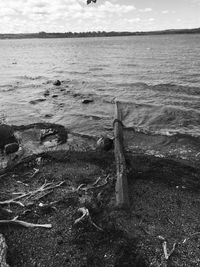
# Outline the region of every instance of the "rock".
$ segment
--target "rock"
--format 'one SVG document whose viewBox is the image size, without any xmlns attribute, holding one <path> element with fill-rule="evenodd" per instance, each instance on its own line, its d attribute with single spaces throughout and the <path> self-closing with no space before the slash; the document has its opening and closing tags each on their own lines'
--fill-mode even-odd
<svg viewBox="0 0 200 267">
<path fill-rule="evenodd" d="M 95 100 L 92 99 L 83 99 L 82 102 L 82 104 L 86 104 L 91 103 Z"/>
<path fill-rule="evenodd" d="M 58 96 L 59 95 L 56 94 L 52 95 L 52 98 L 57 98 Z"/>
<path fill-rule="evenodd" d="M 45 114 L 45 118 L 50 118 L 54 116 L 51 114 Z"/>
<path fill-rule="evenodd" d="M 61 84 L 60 80 L 57 80 L 53 82 L 53 85 L 58 86 L 62 85 Z"/>
<path fill-rule="evenodd" d="M 14 132 L 12 126 L 7 125 L 3 124 L 0 124 L 0 148 L 3 152 L 3 150 L 5 146 L 6 145 L 10 143 L 17 143 L 17 140 L 15 136 L 14 137 Z"/>
<path fill-rule="evenodd" d="M 74 93 L 73 96 L 74 98 L 79 97 L 82 95 L 79 93 Z"/>
<path fill-rule="evenodd" d="M 46 97 L 50 95 L 49 89 L 48 91 L 47 89 L 44 93 L 45 98 Z"/>
<path fill-rule="evenodd" d="M 101 150 L 108 151 L 112 149 L 113 149 L 114 145 L 113 142 L 113 140 L 107 137 L 101 137 L 97 142 L 97 148 Z"/>
<path fill-rule="evenodd" d="M 8 154 L 6 155 L 11 154 L 17 152 L 19 148 L 19 144 L 17 143 L 10 143 L 6 145 L 5 144 L 4 152 L 5 150 L 5 154 Z"/>
<path fill-rule="evenodd" d="M 42 98 L 40 99 L 38 99 L 30 101 L 29 103 L 34 105 L 39 103 L 42 102 L 46 101 L 46 99 Z"/>
</svg>

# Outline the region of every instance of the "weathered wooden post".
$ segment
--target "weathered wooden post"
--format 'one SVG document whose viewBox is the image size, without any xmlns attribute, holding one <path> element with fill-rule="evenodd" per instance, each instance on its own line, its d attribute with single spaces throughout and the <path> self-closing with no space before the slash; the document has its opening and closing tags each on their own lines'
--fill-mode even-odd
<svg viewBox="0 0 200 267">
<path fill-rule="evenodd" d="M 129 205 L 129 195 L 128 191 L 127 174 L 125 158 L 124 154 L 123 141 L 123 133 L 122 114 L 120 108 L 120 104 L 117 100 L 115 103 L 115 110 L 114 131 L 114 147 L 116 164 L 117 174 L 117 178 L 115 190 L 116 194 L 116 205 L 119 207 L 128 207 Z"/>
<path fill-rule="evenodd" d="M 0 266 L 3 267 L 9 267 L 9 266 L 6 262 L 7 250 L 7 246 L 5 240 L 5 239 L 1 233 L 0 236 Z"/>
</svg>

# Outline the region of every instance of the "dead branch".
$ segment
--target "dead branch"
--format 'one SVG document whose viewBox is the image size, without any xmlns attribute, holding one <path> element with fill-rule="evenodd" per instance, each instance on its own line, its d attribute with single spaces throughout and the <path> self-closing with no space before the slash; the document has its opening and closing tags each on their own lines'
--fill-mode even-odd
<svg viewBox="0 0 200 267">
<path fill-rule="evenodd" d="M 34 168 L 34 172 L 30 177 L 30 178 L 34 178 L 36 174 L 40 173 L 39 172 L 39 169 Z"/>
<path fill-rule="evenodd" d="M 77 192 L 81 189 L 83 189 L 83 186 L 85 186 L 85 184 L 81 184 L 74 190 L 72 191 Z M 85 189 L 84 188 L 84 190 L 85 190 Z"/>
<path fill-rule="evenodd" d="M 79 218 L 75 220 L 74 224 L 76 224 L 82 221 L 87 217 L 89 216 L 89 210 L 86 208 L 79 208 L 78 211 L 79 212 L 83 213 L 81 214 L 83 215 Z"/>
<path fill-rule="evenodd" d="M 167 242 L 165 241 L 162 243 L 164 254 L 165 259 L 168 260 L 170 256 L 171 256 L 175 249 L 176 245 L 176 243 L 173 244 L 173 248 L 172 249 L 168 254 L 167 249 Z"/>
<path fill-rule="evenodd" d="M 24 207 L 24 204 L 23 203 L 19 201 L 15 201 L 14 199 L 9 199 L 11 200 L 0 201 L 0 205 L 14 204 L 18 205 L 22 207 Z"/>
<path fill-rule="evenodd" d="M 46 180 L 45 183 L 39 188 L 35 190 L 31 191 L 27 193 L 23 193 L 20 195 L 12 199 L 3 201 L 0 201 L 0 205 L 13 204 L 17 204 L 23 207 L 24 207 L 24 204 L 21 202 L 17 200 L 27 197 L 25 198 L 29 198 L 35 195 L 35 194 L 49 190 L 51 190 L 55 188 L 60 187 L 62 184 L 63 186 L 64 181 L 60 182 L 56 184 L 50 183 L 46 183 Z"/>
<path fill-rule="evenodd" d="M 96 181 L 91 185 L 96 186 L 94 185 L 98 184 L 99 180 L 100 182 L 101 177 L 98 177 Z"/>
<path fill-rule="evenodd" d="M 102 177 L 98 177 L 96 181 L 91 185 L 87 185 L 89 186 L 87 188 L 86 184 L 82 184 L 77 187 L 78 188 L 73 191 L 78 192 L 80 190 L 86 191 L 94 189 L 101 188 L 107 185 L 109 181 L 110 176 L 108 174 L 106 178 L 105 177 L 105 182 L 102 184 L 97 185 L 99 182 L 101 178 Z"/>
<path fill-rule="evenodd" d="M 41 227 L 42 228 L 52 228 L 52 225 L 50 224 L 37 224 L 25 222 L 26 221 L 17 220 L 17 217 L 13 218 L 15 219 L 9 220 L 0 220 L 0 224 L 7 224 L 20 225 L 27 228 Z"/>
<path fill-rule="evenodd" d="M 86 219 L 97 229 L 100 231 L 103 231 L 103 229 L 95 224 L 92 220 L 88 209 L 84 207 L 80 208 L 79 207 L 78 212 L 80 212 L 82 213 L 82 216 L 79 218 L 75 220 L 74 224 L 80 223 L 82 221 Z"/>
</svg>

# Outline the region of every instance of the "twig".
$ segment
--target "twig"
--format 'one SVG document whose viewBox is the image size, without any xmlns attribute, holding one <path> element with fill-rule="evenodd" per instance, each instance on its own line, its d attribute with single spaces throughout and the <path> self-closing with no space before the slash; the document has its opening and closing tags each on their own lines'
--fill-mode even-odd
<svg viewBox="0 0 200 267">
<path fill-rule="evenodd" d="M 96 186 L 94 185 L 98 184 L 99 180 L 100 182 L 101 177 L 98 177 L 96 181 L 91 185 Z"/>
<path fill-rule="evenodd" d="M 165 240 L 162 244 L 164 253 L 165 259 L 168 260 L 170 256 L 171 256 L 175 249 L 176 245 L 176 243 L 173 244 L 173 247 L 172 249 L 168 254 L 167 249 L 167 243 Z"/>
<path fill-rule="evenodd" d="M 79 218 L 75 220 L 74 224 L 76 224 L 84 220 L 85 219 L 87 219 L 94 227 L 100 231 L 103 231 L 103 229 L 96 225 L 92 220 L 88 209 L 84 207 L 83 208 L 79 208 L 78 211 L 82 213 L 82 216 Z"/>
<path fill-rule="evenodd" d="M 74 224 L 76 224 L 80 222 L 86 218 L 84 217 L 89 217 L 89 210 L 86 208 L 79 208 L 78 211 L 79 212 L 83 213 L 81 214 L 83 215 L 79 218 L 75 220 Z"/>
<path fill-rule="evenodd" d="M 27 228 L 41 227 L 42 228 L 52 228 L 52 224 L 37 224 L 25 222 L 26 221 L 17 220 L 17 217 L 11 220 L 0 220 L 0 224 L 11 224 L 20 225 Z"/>
<path fill-rule="evenodd" d="M 83 184 L 79 185 L 79 186 L 76 190 L 76 191 L 80 190 L 80 189 L 85 191 L 94 189 L 101 188 L 107 185 L 109 181 L 109 174 L 106 178 L 104 183 L 102 184 L 100 184 L 96 186 L 94 185 L 98 184 L 101 178 L 102 177 L 98 177 L 96 181 L 91 185 L 83 187 L 85 184 Z"/>
<path fill-rule="evenodd" d="M 39 169 L 34 168 L 34 173 L 29 177 L 32 178 L 38 173 L 39 173 Z"/>
<path fill-rule="evenodd" d="M 64 182 L 64 181 L 61 182 L 57 184 L 50 183 L 46 183 L 46 180 L 45 183 L 39 188 L 35 190 L 31 191 L 27 193 L 24 193 L 19 196 L 18 196 L 13 199 L 2 201 L 0 201 L 0 205 L 10 204 L 12 203 L 17 204 L 24 207 L 24 204 L 18 201 L 17 200 L 27 197 L 29 198 L 34 195 L 40 192 L 44 192 L 44 191 L 53 189 L 61 186 Z"/>
<path fill-rule="evenodd" d="M 81 184 L 74 190 L 72 191 L 77 192 L 81 189 L 83 189 L 82 187 L 86 185 L 85 184 Z M 84 189 L 85 190 L 85 187 Z"/>
<path fill-rule="evenodd" d="M 13 200 L 15 199 L 9 199 L 11 200 L 0 201 L 0 205 L 13 204 L 20 205 L 18 206 L 24 207 L 25 206 L 22 202 L 18 201 Z"/>
<path fill-rule="evenodd" d="M 186 238 L 182 241 L 183 245 L 185 243 L 191 238 L 196 235 L 200 234 L 200 232 L 196 232 L 192 234 L 188 237 Z"/>
</svg>

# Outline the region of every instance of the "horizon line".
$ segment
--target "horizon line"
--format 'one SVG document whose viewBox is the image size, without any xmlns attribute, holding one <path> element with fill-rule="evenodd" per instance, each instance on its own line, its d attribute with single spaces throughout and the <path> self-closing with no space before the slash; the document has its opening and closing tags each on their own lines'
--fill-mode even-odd
<svg viewBox="0 0 200 267">
<path fill-rule="evenodd" d="M 102 30 L 84 31 L 80 31 L 78 32 L 74 31 L 60 32 L 48 32 L 46 31 L 32 32 L 24 33 L 26 32 L 10 33 L 0 33 L 0 35 L 17 35 L 21 34 L 25 35 L 32 34 L 41 34 L 39 33 L 48 34 L 55 34 L 53 33 L 59 34 L 74 33 L 72 34 L 90 33 L 125 33 L 135 34 L 136 33 L 151 33 L 158 32 L 175 31 L 183 31 L 200 30 L 200 27 L 196 27 L 198 28 L 177 28 L 173 29 L 173 28 L 158 30 L 153 30 L 147 31 L 143 30 L 139 31 L 129 31 L 125 30 L 121 31 L 112 30 L 108 31 Z"/>
</svg>

